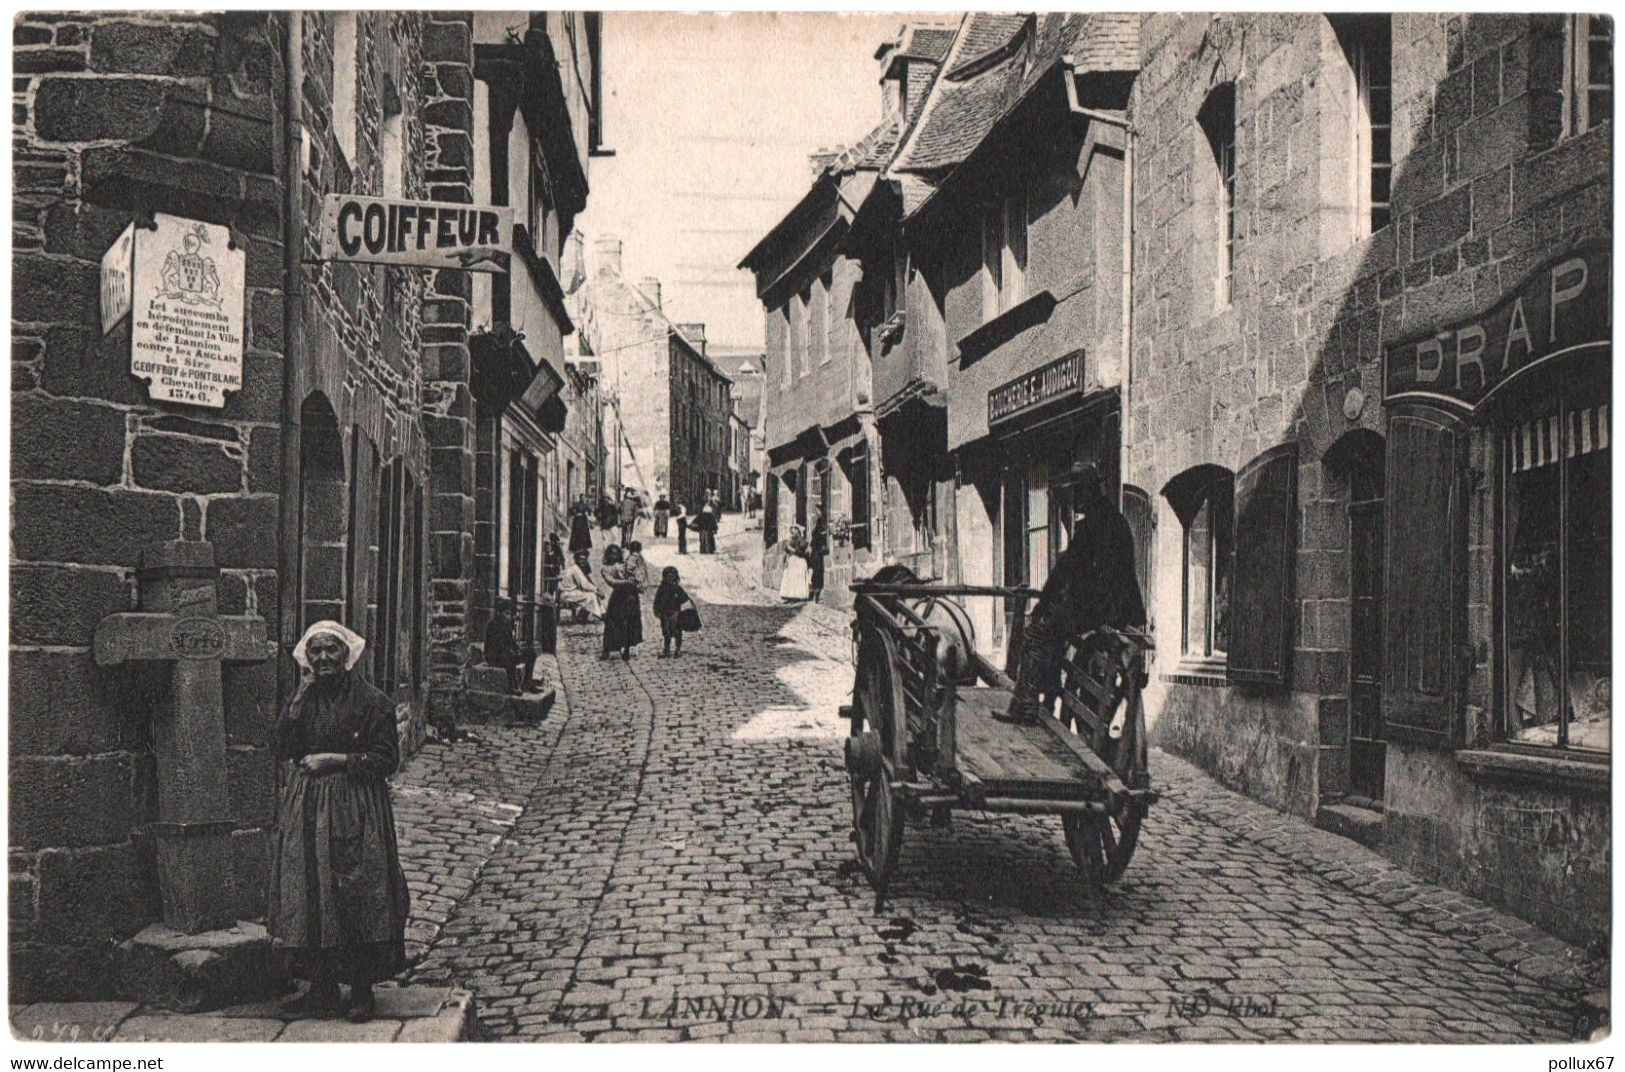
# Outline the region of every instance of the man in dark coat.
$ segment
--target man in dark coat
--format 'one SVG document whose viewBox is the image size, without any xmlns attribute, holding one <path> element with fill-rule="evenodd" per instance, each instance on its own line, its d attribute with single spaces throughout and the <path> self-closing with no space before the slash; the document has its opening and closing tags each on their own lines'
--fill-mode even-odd
<svg viewBox="0 0 1625 1072">
<path fill-rule="evenodd" d="M 1010 708 L 1000 721 L 1026 722 L 1045 714 L 1038 695 L 1052 689 L 1067 640 L 1107 625 L 1117 628 L 1144 627 L 1146 615 L 1136 573 L 1132 531 L 1122 513 L 1106 494 L 1102 477 L 1094 464 L 1078 462 L 1070 470 L 1082 514 L 1075 526 L 1072 542 L 1055 563 L 1023 635 L 1019 674 Z"/>
<path fill-rule="evenodd" d="M 485 631 L 484 658 L 486 665 L 502 668 L 506 673 L 508 692 L 517 695 L 520 691 L 522 662 L 516 639 L 512 614 L 513 604 L 509 599 L 498 599 Z"/>
<path fill-rule="evenodd" d="M 587 501 L 586 496 L 582 496 L 571 510 L 570 521 L 570 532 L 568 548 L 572 555 L 582 551 L 590 551 L 592 547 L 591 526 L 591 517 L 592 511 Z"/>
</svg>

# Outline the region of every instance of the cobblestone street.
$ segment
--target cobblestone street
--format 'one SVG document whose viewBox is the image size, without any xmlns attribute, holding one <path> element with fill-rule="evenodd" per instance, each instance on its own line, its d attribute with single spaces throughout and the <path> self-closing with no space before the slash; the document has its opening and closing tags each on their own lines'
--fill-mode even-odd
<svg viewBox="0 0 1625 1072">
<path fill-rule="evenodd" d="M 1476 901 L 1415 880 L 1365 849 L 1234 795 L 1180 760 L 1154 752 L 1152 778 L 1162 792 L 1127 875 L 1098 901 L 1087 893 L 1052 818 L 957 814 L 947 830 L 909 825 L 891 897 L 882 912 L 852 859 L 837 707 L 851 683 L 845 615 L 826 607 L 784 606 L 751 583 L 750 534 L 738 534 L 717 557 L 677 559 L 666 545 L 652 549 L 651 569 L 677 561 L 706 622 L 679 660 L 660 660 L 654 623 L 630 663 L 598 660 L 596 626 L 564 629 L 558 658 L 542 660 L 560 699 L 540 728 L 475 728 L 476 740 L 425 748 L 395 780 L 403 854 L 414 894 L 412 940 L 426 950 L 414 980 L 457 983 L 475 992 L 482 1037 L 521 1040 L 953 1041 L 990 1039 L 1411 1041 L 1504 1042 L 1573 1038 L 1584 1033 L 1582 990 L 1598 984 L 1570 947 Z"/>
</svg>

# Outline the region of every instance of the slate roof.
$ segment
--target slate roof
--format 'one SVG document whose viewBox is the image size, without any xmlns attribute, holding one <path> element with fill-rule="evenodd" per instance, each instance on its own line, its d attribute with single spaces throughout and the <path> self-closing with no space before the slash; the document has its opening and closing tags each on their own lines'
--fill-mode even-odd
<svg viewBox="0 0 1625 1072">
<path fill-rule="evenodd" d="M 1142 16 L 1134 13 L 1097 13 L 1092 16 L 1086 29 L 1075 41 L 1071 54 L 1075 66 L 1082 72 L 1131 71 L 1138 70 L 1140 63 L 1139 31 Z"/>
<path fill-rule="evenodd" d="M 1133 70 L 1138 68 L 1138 14 L 1049 13 L 1036 15 L 974 13 L 966 16 L 924 106 L 891 165 L 892 172 L 942 172 L 962 162 L 996 125 L 1062 58 L 1071 55 L 1090 70 Z"/>
<path fill-rule="evenodd" d="M 956 30 L 948 27 L 914 27 L 911 37 L 904 49 L 904 54 L 910 57 L 940 62 L 945 58 L 953 42 Z"/>
<path fill-rule="evenodd" d="M 895 116 L 883 121 L 855 144 L 841 153 L 825 168 L 826 172 L 839 175 L 858 170 L 878 170 L 884 167 L 894 152 L 901 132 L 900 118 Z"/>
</svg>

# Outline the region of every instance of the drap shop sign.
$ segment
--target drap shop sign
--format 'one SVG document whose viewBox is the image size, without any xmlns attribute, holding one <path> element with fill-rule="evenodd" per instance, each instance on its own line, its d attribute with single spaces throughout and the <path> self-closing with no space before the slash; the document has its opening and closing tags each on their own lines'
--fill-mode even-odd
<svg viewBox="0 0 1625 1072">
<path fill-rule="evenodd" d="M 1021 414 L 1069 394 L 1081 393 L 1084 385 L 1084 351 L 1080 349 L 1044 366 L 990 391 L 988 397 L 988 423 L 992 424 Z"/>
<path fill-rule="evenodd" d="M 1550 261 L 1526 277 L 1510 295 L 1479 317 L 1388 348 L 1385 355 L 1385 394 L 1388 400 L 1405 397 L 1424 398 L 1472 411 L 1517 374 L 1549 358 L 1583 349 L 1607 347 L 1611 338 L 1611 257 L 1606 245 L 1589 245 Z"/>
<path fill-rule="evenodd" d="M 321 230 L 321 257 L 325 260 L 386 264 L 503 273 L 508 271 L 512 248 L 513 208 L 412 201 L 330 193 L 325 199 Z"/>
</svg>

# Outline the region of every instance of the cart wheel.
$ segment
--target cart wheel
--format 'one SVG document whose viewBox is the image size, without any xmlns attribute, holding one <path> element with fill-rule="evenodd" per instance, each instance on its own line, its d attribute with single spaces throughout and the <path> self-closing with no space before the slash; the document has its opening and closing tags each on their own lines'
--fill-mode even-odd
<svg viewBox="0 0 1625 1072">
<path fill-rule="evenodd" d="M 1118 879 L 1126 869 L 1135 850 L 1145 810 L 1141 804 L 1126 804 L 1120 816 L 1102 815 L 1062 815 L 1063 829 L 1067 845 L 1075 863 L 1095 887 L 1102 887 Z"/>
<path fill-rule="evenodd" d="M 878 773 L 867 777 L 855 774 L 851 776 L 853 816 L 857 857 L 878 897 L 884 897 L 898 858 L 904 830 L 904 814 L 892 787 L 892 780 L 888 767 L 884 764 Z"/>
<path fill-rule="evenodd" d="M 1142 824 L 1147 812 L 1145 804 L 1129 802 L 1118 815 L 1068 815 L 1062 817 L 1065 839 L 1074 861 L 1096 887 L 1101 887 L 1121 877 L 1133 856 Z M 1148 784 L 1148 746 L 1139 686 L 1131 682 L 1121 702 L 1129 707 L 1124 733 L 1119 739 L 1104 741 L 1100 754 L 1129 788 L 1138 789 Z"/>
<path fill-rule="evenodd" d="M 869 730 L 877 741 L 879 754 L 851 773 L 854 837 L 858 858 L 878 898 L 883 898 L 898 857 L 903 832 L 904 812 L 894 787 L 896 772 L 907 757 L 903 728 L 904 699 L 894 643 L 878 630 L 867 630 L 859 641 L 856 707 L 852 721 L 855 736 Z"/>
</svg>

